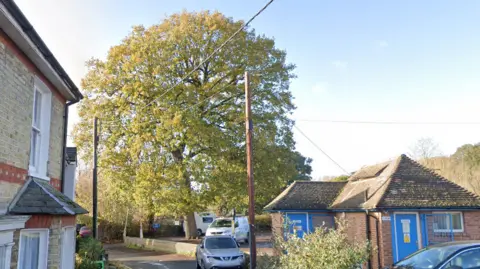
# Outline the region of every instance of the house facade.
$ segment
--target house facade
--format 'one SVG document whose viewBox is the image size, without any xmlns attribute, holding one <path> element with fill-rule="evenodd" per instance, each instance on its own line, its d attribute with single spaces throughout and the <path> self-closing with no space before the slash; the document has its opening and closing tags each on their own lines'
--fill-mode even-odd
<svg viewBox="0 0 480 269">
<path fill-rule="evenodd" d="M 346 220 L 348 238 L 355 241 L 369 240 L 377 251 L 372 254 L 368 263 L 369 268 L 383 268 L 426 246 L 443 242 L 462 240 L 480 240 L 480 197 L 449 181 L 404 155 L 402 155 L 392 161 L 365 167 L 356 172 L 345 182 L 294 182 L 264 209 L 272 213 L 272 226 L 275 234 L 281 234 L 295 231 L 298 237 L 319 227 L 335 227 L 337 219 L 342 218 Z M 288 231 L 283 228 L 288 227 Z"/>
<path fill-rule="evenodd" d="M 82 95 L 16 5 L 12 0 L 0 0 L 0 268 L 33 269 L 59 268 L 66 269 L 74 268 L 75 233 L 75 215 L 88 213 L 74 202 L 71 189 L 74 184 L 74 176 L 71 165 L 66 162 L 66 133 L 69 105 L 77 102 L 82 99 Z"/>
</svg>

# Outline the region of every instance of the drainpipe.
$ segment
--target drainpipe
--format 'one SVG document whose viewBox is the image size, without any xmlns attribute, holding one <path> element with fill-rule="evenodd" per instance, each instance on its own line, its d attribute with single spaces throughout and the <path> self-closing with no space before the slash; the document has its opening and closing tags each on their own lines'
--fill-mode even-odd
<svg viewBox="0 0 480 269">
<path fill-rule="evenodd" d="M 66 158 L 67 138 L 68 128 L 68 124 L 69 106 L 79 102 L 79 100 L 73 100 L 75 101 L 68 102 L 64 105 L 64 109 L 63 126 L 64 126 L 63 131 L 63 147 L 62 156 L 61 177 L 61 190 L 62 194 L 64 192 L 65 178 Z"/>
<path fill-rule="evenodd" d="M 369 240 L 371 240 L 371 232 L 369 220 L 369 215 L 368 210 L 365 210 L 366 216 L 366 224 L 367 240 L 371 241 Z M 372 265 L 371 258 L 369 255 L 368 264 L 368 268 L 371 269 L 372 269 Z"/>
<path fill-rule="evenodd" d="M 368 215 L 371 217 L 375 219 L 376 234 L 376 238 L 377 250 L 377 257 L 379 268 L 382 268 L 380 252 L 380 248 L 379 233 L 379 220 L 376 216 L 372 215 Z"/>
</svg>

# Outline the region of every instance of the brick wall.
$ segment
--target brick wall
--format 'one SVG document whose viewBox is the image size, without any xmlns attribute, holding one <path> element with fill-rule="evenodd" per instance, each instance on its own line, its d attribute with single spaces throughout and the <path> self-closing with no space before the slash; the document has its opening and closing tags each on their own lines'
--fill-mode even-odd
<svg viewBox="0 0 480 269">
<path fill-rule="evenodd" d="M 342 218 L 346 220 L 347 227 L 346 231 L 348 238 L 354 242 L 365 242 L 366 238 L 367 238 L 366 229 L 366 217 L 365 213 L 339 213 L 337 214 L 337 218 Z"/>
<path fill-rule="evenodd" d="M 277 235 L 283 236 L 283 221 L 284 221 L 281 213 L 273 213 L 271 214 L 272 226 L 272 235 L 273 237 Z"/>
<path fill-rule="evenodd" d="M 21 186 L 25 181 L 25 177 L 28 173 L 33 105 L 33 93 L 35 76 L 39 77 L 52 91 L 52 98 L 49 155 L 47 176 L 51 178 L 51 183 L 55 188 L 60 189 L 62 153 L 64 105 L 66 101 L 53 86 L 38 70 L 33 64 L 0 29 L 0 127 L 0 172 L 0 181 L 6 186 L 5 182 L 9 182 L 8 186 L 0 194 L 0 213 L 11 200 L 13 196 L 11 192 L 19 188 L 10 186 L 16 184 Z"/>
<path fill-rule="evenodd" d="M 381 217 L 390 217 L 391 219 L 390 221 L 381 219 L 380 217 L 380 238 L 381 262 L 382 266 L 389 266 L 393 264 L 392 240 L 391 223 L 393 220 L 393 215 L 389 214 L 390 213 L 383 212 L 382 214 L 381 212 Z"/>
</svg>

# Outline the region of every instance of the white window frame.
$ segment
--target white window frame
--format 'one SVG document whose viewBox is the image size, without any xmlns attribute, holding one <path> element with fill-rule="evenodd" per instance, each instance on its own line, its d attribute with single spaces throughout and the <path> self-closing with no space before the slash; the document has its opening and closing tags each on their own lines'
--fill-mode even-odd
<svg viewBox="0 0 480 269">
<path fill-rule="evenodd" d="M 0 267 L 6 268 L 10 268 L 11 258 L 11 253 L 13 245 L 14 245 L 13 240 L 13 231 L 0 231 L 0 247 L 5 247 L 5 254 L 4 252 L 5 257 L 5 261 L 4 265 L 0 264 Z"/>
<path fill-rule="evenodd" d="M 440 233 L 442 232 L 447 233 L 452 231 L 454 233 L 463 233 L 464 231 L 464 223 L 463 212 L 459 211 L 454 211 L 450 212 L 446 211 L 447 212 L 436 212 L 432 214 L 433 216 L 438 215 L 443 215 L 441 216 L 447 215 L 460 214 L 460 217 L 462 229 L 434 229 L 434 232 L 438 232 Z M 447 223 L 448 227 L 450 225 L 450 221 L 448 221 Z M 452 216 L 451 218 L 453 218 Z"/>
<path fill-rule="evenodd" d="M 24 229 L 20 231 L 19 245 L 18 258 L 18 262 L 17 269 L 22 269 L 24 268 L 20 268 L 22 256 L 21 255 L 23 249 L 21 237 L 26 234 L 31 233 L 39 233 L 40 235 L 39 254 L 39 267 L 33 269 L 47 269 L 48 254 L 49 236 L 49 229 Z"/>
<path fill-rule="evenodd" d="M 74 226 L 68 226 L 63 228 L 62 228 L 61 249 L 61 259 L 60 268 L 65 269 L 74 269 L 75 265 L 75 258 L 76 230 Z M 69 230 L 69 228 L 72 232 L 72 238 L 73 245 L 67 245 L 65 239 L 67 230 Z M 71 254 L 71 258 L 72 266 L 71 268 L 66 267 L 66 264 L 64 264 L 66 258 L 65 255 L 67 254 Z M 66 251 L 69 250 L 65 247 L 67 247 L 69 246 L 71 247 L 70 251 Z"/>
<path fill-rule="evenodd" d="M 34 129 L 40 133 L 37 147 L 33 148 L 32 141 L 32 136 L 30 142 L 30 155 L 35 154 L 36 164 L 32 164 L 29 157 L 29 175 L 47 180 L 51 180 L 47 175 L 48 167 L 50 135 L 51 116 L 52 100 L 52 94 L 48 87 L 37 77 L 35 77 L 34 88 L 34 97 L 36 91 L 41 95 L 40 108 L 41 106 L 40 115 L 40 126 L 35 126 L 35 100 L 33 100 L 32 108 L 32 128 L 30 133 L 31 137 Z"/>
</svg>

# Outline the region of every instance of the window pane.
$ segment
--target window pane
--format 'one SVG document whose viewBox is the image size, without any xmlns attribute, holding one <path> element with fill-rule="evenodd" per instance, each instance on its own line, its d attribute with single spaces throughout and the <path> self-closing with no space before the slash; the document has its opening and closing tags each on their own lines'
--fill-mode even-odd
<svg viewBox="0 0 480 269">
<path fill-rule="evenodd" d="M 41 93 L 37 90 L 35 90 L 34 93 L 34 101 L 33 120 L 33 125 L 38 128 L 40 128 L 40 124 L 41 108 L 41 103 L 42 97 Z"/>
<path fill-rule="evenodd" d="M 25 233 L 21 235 L 20 243 L 20 247 L 19 260 L 20 268 L 38 268 L 39 262 L 40 233 Z"/>
<path fill-rule="evenodd" d="M 444 214 L 440 215 L 435 215 L 433 216 L 434 220 L 434 229 L 437 230 L 445 230 L 449 229 L 449 221 L 450 221 L 448 216 Z"/>
<path fill-rule="evenodd" d="M 463 229 L 462 225 L 462 221 L 461 219 L 462 217 L 461 213 L 455 213 L 453 214 L 452 215 L 453 229 L 457 230 L 461 230 Z"/>
<path fill-rule="evenodd" d="M 37 131 L 38 130 L 32 129 L 31 137 L 31 141 L 30 160 L 30 165 L 34 167 L 38 166 L 37 165 L 37 155 L 39 151 L 39 132 Z"/>
<path fill-rule="evenodd" d="M 8 268 L 5 268 L 6 260 L 6 247 L 4 246 L 0 246 L 0 269 L 6 269 Z"/>
</svg>

